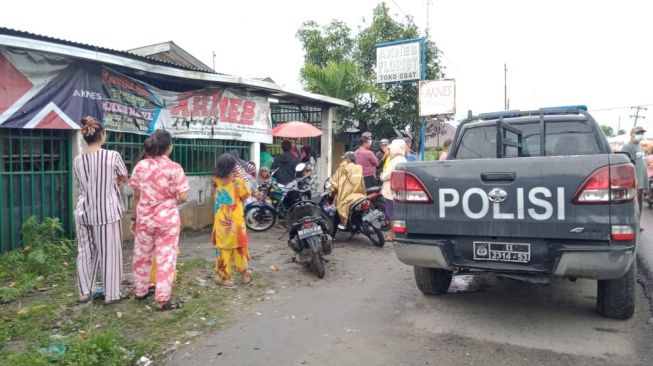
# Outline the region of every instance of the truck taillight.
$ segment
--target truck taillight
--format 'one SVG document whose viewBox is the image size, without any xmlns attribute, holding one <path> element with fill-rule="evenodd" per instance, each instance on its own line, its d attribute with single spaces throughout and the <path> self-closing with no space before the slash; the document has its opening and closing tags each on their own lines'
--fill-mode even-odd
<svg viewBox="0 0 653 366">
<path fill-rule="evenodd" d="M 611 239 L 615 241 L 630 241 L 635 240 L 635 234 L 634 230 L 632 226 L 624 225 L 612 225 L 611 232 Z"/>
<path fill-rule="evenodd" d="M 393 232 L 399 234 L 403 234 L 407 233 L 407 229 L 406 222 L 403 220 L 393 220 L 392 223 L 392 228 Z"/>
<path fill-rule="evenodd" d="M 636 196 L 636 182 L 634 165 L 628 163 L 602 167 L 594 171 L 584 182 L 574 196 L 573 202 L 576 204 L 622 203 L 632 201 Z"/>
<path fill-rule="evenodd" d="M 413 173 L 402 171 L 394 171 L 391 176 L 391 188 L 394 200 L 398 202 L 421 203 L 433 203 L 432 197 L 421 181 Z"/>
</svg>

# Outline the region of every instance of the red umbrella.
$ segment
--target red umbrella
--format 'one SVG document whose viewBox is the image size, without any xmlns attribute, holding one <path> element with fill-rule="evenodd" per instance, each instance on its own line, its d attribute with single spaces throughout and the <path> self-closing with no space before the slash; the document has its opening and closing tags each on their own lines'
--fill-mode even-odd
<svg viewBox="0 0 653 366">
<path fill-rule="evenodd" d="M 272 129 L 272 136 L 284 137 L 291 138 L 295 138 L 316 137 L 321 135 L 322 131 L 310 124 L 304 122 L 296 121 L 292 121 L 290 122 L 286 122 L 278 125 Z"/>
</svg>

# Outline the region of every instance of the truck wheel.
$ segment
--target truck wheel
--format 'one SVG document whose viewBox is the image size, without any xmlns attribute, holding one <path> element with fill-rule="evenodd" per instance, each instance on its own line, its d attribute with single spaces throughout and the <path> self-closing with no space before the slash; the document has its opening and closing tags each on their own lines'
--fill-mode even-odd
<svg viewBox="0 0 653 366">
<path fill-rule="evenodd" d="M 635 277 L 636 267 L 636 263 L 634 260 L 631 267 L 622 277 L 609 280 L 598 280 L 597 287 L 597 311 L 604 317 L 619 319 L 628 319 L 633 316 L 635 307 L 636 285 Z"/>
<path fill-rule="evenodd" d="M 420 291 L 427 295 L 440 295 L 446 293 L 452 281 L 452 273 L 446 270 L 414 266 L 414 273 L 416 284 Z"/>
</svg>

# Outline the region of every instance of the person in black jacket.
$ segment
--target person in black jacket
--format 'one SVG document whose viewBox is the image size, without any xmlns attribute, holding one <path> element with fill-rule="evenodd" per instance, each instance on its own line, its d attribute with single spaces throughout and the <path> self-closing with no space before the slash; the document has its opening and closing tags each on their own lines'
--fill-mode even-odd
<svg viewBox="0 0 653 366">
<path fill-rule="evenodd" d="M 295 179 L 295 169 L 296 165 L 301 161 L 291 154 L 292 144 L 289 140 L 284 140 L 281 145 L 283 153 L 275 158 L 272 167 L 273 170 L 278 168 L 278 170 L 274 176 L 276 178 L 277 182 L 285 185 L 289 183 Z"/>
</svg>

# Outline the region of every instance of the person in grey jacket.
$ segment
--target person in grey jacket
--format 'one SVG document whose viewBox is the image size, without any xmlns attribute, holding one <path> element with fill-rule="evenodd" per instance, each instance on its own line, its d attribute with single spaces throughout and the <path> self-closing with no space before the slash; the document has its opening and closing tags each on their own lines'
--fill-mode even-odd
<svg viewBox="0 0 653 366">
<path fill-rule="evenodd" d="M 645 129 L 641 126 L 637 126 L 632 129 L 630 134 L 631 140 L 622 147 L 622 151 L 628 153 L 635 164 L 635 169 L 637 185 L 637 197 L 641 216 L 643 194 L 646 192 L 648 180 L 646 164 L 644 151 L 640 145 L 640 143 L 644 138 Z"/>
</svg>

